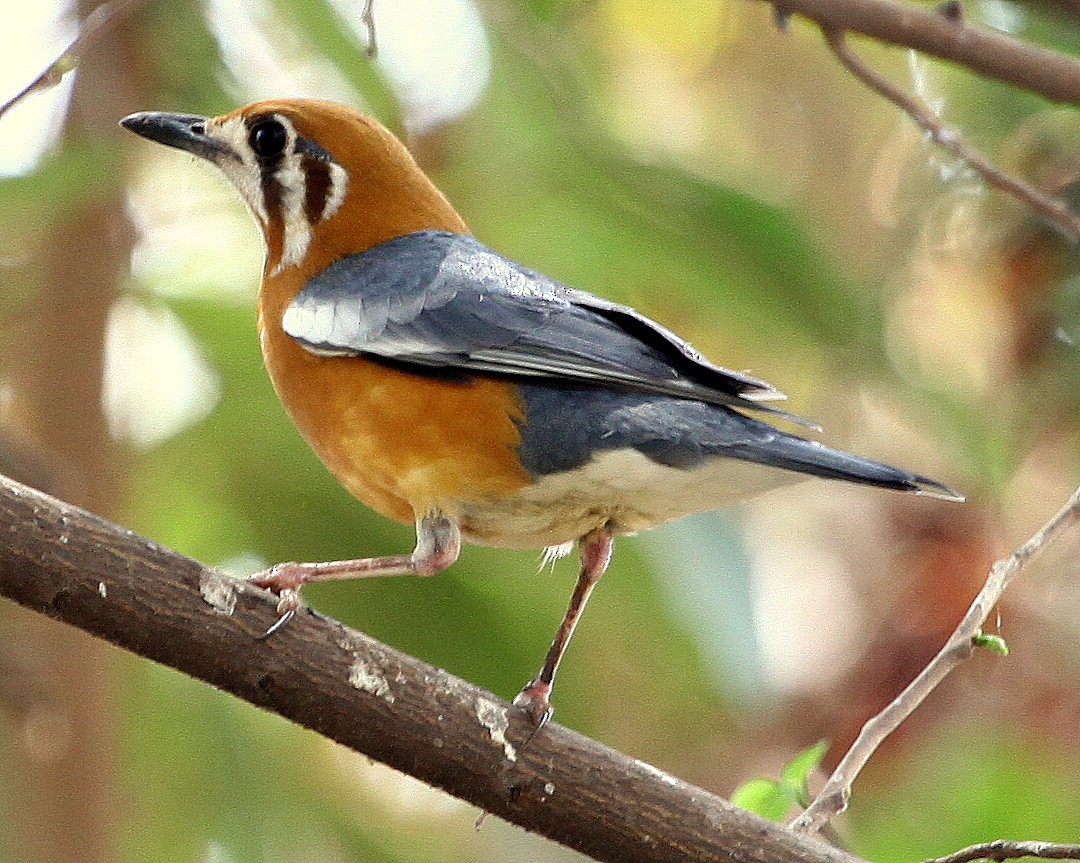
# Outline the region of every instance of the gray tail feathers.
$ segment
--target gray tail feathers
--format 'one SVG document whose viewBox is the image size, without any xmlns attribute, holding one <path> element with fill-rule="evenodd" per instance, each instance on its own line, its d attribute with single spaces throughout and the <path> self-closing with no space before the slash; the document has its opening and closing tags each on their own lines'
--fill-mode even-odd
<svg viewBox="0 0 1080 863">
<path fill-rule="evenodd" d="M 842 451 L 830 448 L 818 442 L 783 433 L 761 446 L 740 447 L 741 452 L 731 454 L 750 461 L 807 474 L 914 493 L 946 500 L 961 502 L 966 498 L 942 483 L 908 471 Z"/>
</svg>

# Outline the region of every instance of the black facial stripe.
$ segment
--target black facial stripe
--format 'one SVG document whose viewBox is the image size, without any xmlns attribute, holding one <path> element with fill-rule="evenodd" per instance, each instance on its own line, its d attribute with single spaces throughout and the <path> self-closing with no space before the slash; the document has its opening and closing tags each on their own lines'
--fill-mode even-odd
<svg viewBox="0 0 1080 863">
<path fill-rule="evenodd" d="M 261 176 L 261 186 L 264 206 L 267 218 L 270 223 L 276 222 L 280 224 L 284 222 L 283 201 L 282 202 L 283 189 L 282 185 L 275 175 L 277 165 L 269 164 L 260 164 Z"/>
<path fill-rule="evenodd" d="M 305 158 L 302 164 L 305 187 L 304 209 L 307 220 L 310 225 L 314 225 L 320 222 L 326 209 L 333 187 L 333 183 L 328 162 L 310 158 Z"/>
<path fill-rule="evenodd" d="M 297 136 L 294 146 L 294 152 L 321 162 L 332 162 L 333 158 L 329 151 L 328 151 L 313 139 Z"/>
</svg>

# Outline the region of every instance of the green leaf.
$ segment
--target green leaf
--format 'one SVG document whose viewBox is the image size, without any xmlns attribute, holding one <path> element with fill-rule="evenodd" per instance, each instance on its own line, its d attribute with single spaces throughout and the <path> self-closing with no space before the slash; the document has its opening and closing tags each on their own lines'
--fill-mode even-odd
<svg viewBox="0 0 1080 863">
<path fill-rule="evenodd" d="M 822 739 L 801 751 L 784 766 L 781 772 L 781 781 L 787 788 L 799 804 L 805 807 L 809 804 L 809 791 L 808 784 L 810 775 L 818 769 L 830 745 L 828 740 Z"/>
<path fill-rule="evenodd" d="M 981 630 L 972 637 L 972 644 L 976 647 L 981 647 L 989 650 L 1002 656 L 1006 656 L 1010 653 L 1007 643 L 1004 638 L 998 635 L 983 633 Z"/>
<path fill-rule="evenodd" d="M 731 797 L 731 803 L 774 821 L 783 821 L 793 804 L 808 805 L 808 778 L 819 766 L 829 747 L 828 740 L 820 740 L 799 753 L 783 766 L 779 780 L 758 777 L 749 780 L 736 788 Z"/>
<path fill-rule="evenodd" d="M 830 746 L 829 740 L 822 739 L 803 750 L 785 764 L 781 772 L 781 782 L 805 790 L 809 777 L 820 765 Z"/>
<path fill-rule="evenodd" d="M 773 821 L 780 821 L 785 818 L 794 800 L 789 790 L 774 780 L 758 777 L 749 780 L 736 788 L 730 798 L 733 804 Z"/>
</svg>

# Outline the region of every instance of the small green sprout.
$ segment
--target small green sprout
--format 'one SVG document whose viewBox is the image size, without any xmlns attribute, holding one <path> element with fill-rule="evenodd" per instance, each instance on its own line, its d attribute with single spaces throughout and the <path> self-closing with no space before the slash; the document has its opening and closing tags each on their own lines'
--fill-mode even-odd
<svg viewBox="0 0 1080 863">
<path fill-rule="evenodd" d="M 794 803 L 805 808 L 809 803 L 808 783 L 810 775 L 818 768 L 829 747 L 828 741 L 821 740 L 802 751 L 783 766 L 779 780 L 759 777 L 748 780 L 736 788 L 731 797 L 731 803 L 774 821 L 783 821 Z"/>
<path fill-rule="evenodd" d="M 1006 656 L 1010 653 L 1007 643 L 1003 637 L 993 634 L 987 634 L 979 630 L 972 638 L 972 644 L 976 647 L 981 647 L 989 650 L 1002 656 Z"/>
</svg>

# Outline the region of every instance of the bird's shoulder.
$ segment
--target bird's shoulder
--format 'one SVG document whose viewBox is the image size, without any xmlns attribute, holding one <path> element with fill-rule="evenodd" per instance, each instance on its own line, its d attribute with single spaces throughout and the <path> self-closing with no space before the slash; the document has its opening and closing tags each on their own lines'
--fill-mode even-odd
<svg viewBox="0 0 1080 863">
<path fill-rule="evenodd" d="M 329 355 L 366 355 L 423 368 L 579 383 L 668 395 L 779 413 L 759 402 L 784 397 L 773 387 L 760 379 L 710 363 L 683 338 L 632 308 L 568 286 L 499 254 L 467 234 L 430 230 L 408 234 L 338 260 L 309 280 L 288 306 L 282 320 L 284 331 L 311 352 Z"/>
</svg>

